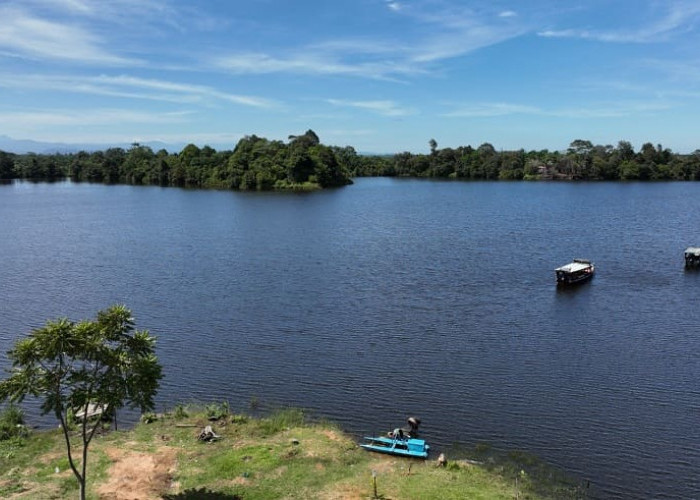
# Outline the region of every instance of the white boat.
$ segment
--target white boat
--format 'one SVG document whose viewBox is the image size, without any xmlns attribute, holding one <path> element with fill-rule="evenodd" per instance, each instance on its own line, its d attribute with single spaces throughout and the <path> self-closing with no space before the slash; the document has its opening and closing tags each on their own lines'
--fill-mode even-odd
<svg viewBox="0 0 700 500">
<path fill-rule="evenodd" d="M 686 267 L 696 267 L 700 265 L 700 247 L 689 247 L 684 251 L 685 263 Z"/>
<path fill-rule="evenodd" d="M 565 285 L 583 282 L 593 277 L 595 270 L 595 266 L 590 260 L 584 259 L 575 259 L 570 263 L 555 269 L 557 284 Z"/>
</svg>

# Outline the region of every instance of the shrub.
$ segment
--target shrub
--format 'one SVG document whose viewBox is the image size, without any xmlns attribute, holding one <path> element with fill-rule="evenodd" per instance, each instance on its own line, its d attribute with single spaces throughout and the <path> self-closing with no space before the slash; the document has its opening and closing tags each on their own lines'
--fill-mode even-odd
<svg viewBox="0 0 700 500">
<path fill-rule="evenodd" d="M 205 411 L 208 419 L 212 421 L 219 420 L 229 415 L 229 402 L 225 401 L 221 403 L 215 403 L 209 404 L 205 406 Z"/>
<path fill-rule="evenodd" d="M 174 410 L 173 415 L 175 419 L 180 420 L 181 420 L 188 417 L 189 416 L 184 405 L 182 403 L 178 403 L 175 407 Z"/>
<path fill-rule="evenodd" d="M 24 423 L 24 414 L 20 407 L 10 403 L 0 414 L 0 440 L 7 440 L 16 437 L 26 437 L 28 434 L 28 430 Z"/>
</svg>

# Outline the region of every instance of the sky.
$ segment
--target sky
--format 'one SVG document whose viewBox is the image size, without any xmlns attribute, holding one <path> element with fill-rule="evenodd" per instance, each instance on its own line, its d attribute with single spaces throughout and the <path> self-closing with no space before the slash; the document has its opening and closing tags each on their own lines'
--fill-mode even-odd
<svg viewBox="0 0 700 500">
<path fill-rule="evenodd" d="M 0 135 L 49 142 L 92 144 L 162 141 L 171 144 L 209 145 L 217 149 L 232 149 L 242 136 L 253 135 L 281 141 L 312 128 L 324 144 L 352 147 L 366 153 L 428 152 L 431 138 L 442 148 L 490 143 L 498 150 L 565 150 L 573 140 L 582 139 L 606 146 L 629 140 L 637 151 L 647 141 L 683 154 L 700 148 L 700 0 L 211 0 L 0 0 Z"/>
</svg>

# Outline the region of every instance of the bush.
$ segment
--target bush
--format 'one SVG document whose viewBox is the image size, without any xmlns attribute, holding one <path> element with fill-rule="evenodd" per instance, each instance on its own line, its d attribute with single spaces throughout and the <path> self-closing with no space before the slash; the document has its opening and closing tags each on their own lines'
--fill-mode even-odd
<svg viewBox="0 0 700 500">
<path fill-rule="evenodd" d="M 289 408 L 275 411 L 269 418 L 260 419 L 260 429 L 264 435 L 271 435 L 284 430 L 301 426 L 305 423 L 305 416 L 303 410 L 296 408 Z"/>
<path fill-rule="evenodd" d="M 153 412 L 147 412 L 143 414 L 142 414 L 140 418 L 141 423 L 149 424 L 157 421 L 158 420 L 158 416 Z"/>
<path fill-rule="evenodd" d="M 174 410 L 173 415 L 175 419 L 180 420 L 188 417 L 189 416 L 185 407 L 182 403 L 180 403 L 176 405 Z"/>
<path fill-rule="evenodd" d="M 9 404 L 0 414 L 0 440 L 7 440 L 16 437 L 26 437 L 28 434 L 28 430 L 24 423 L 24 413 L 19 407 L 13 404 Z"/>
<path fill-rule="evenodd" d="M 221 403 L 214 403 L 206 405 L 205 409 L 208 420 L 212 421 L 216 421 L 229 415 L 229 402 L 225 401 Z"/>
</svg>

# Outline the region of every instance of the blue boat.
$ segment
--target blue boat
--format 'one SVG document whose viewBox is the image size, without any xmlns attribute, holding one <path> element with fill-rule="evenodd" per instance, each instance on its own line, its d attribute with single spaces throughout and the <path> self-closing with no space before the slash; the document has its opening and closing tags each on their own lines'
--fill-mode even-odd
<svg viewBox="0 0 700 500">
<path fill-rule="evenodd" d="M 366 443 L 359 444 L 362 448 L 372 451 L 400 456 L 420 458 L 424 459 L 428 457 L 429 447 L 425 440 L 408 437 L 365 437 Z"/>
</svg>

